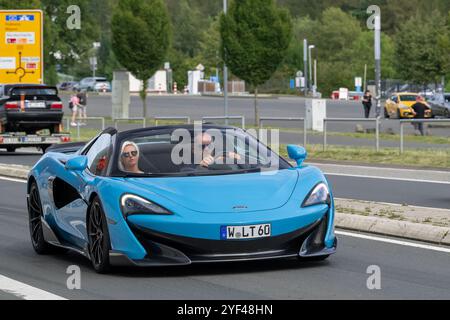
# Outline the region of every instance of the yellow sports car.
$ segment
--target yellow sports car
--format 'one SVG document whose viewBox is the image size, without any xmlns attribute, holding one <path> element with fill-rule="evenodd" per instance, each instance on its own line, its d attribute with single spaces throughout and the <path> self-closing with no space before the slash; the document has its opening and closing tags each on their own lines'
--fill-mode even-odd
<svg viewBox="0 0 450 320">
<path fill-rule="evenodd" d="M 415 114 L 412 107 L 416 102 L 417 99 L 420 95 L 416 93 L 409 93 L 396 93 L 391 96 L 386 102 L 385 108 L 384 110 L 385 118 L 396 118 L 400 119 L 407 118 L 414 118 Z M 431 118 L 432 116 L 431 108 L 425 112 L 425 118 Z M 423 100 L 422 102 L 429 107 L 428 103 Z"/>
</svg>

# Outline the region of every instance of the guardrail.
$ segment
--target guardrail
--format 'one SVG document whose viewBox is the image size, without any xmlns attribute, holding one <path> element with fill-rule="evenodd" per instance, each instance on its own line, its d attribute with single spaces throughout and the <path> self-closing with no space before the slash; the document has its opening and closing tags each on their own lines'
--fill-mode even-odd
<svg viewBox="0 0 450 320">
<path fill-rule="evenodd" d="M 81 126 L 79 121 L 84 121 L 84 120 L 88 121 L 93 120 L 101 121 L 101 125 L 102 131 L 105 130 L 106 126 L 106 122 L 105 117 L 88 117 L 86 118 L 79 118 L 75 119 L 78 121 L 77 124 L 76 129 L 77 127 L 77 138 L 80 139 L 80 126 Z M 70 125 L 72 118 L 70 117 L 66 118 L 65 119 L 67 124 L 65 128 L 70 129 L 71 126 Z"/>
<path fill-rule="evenodd" d="M 114 125 L 115 129 L 118 129 L 118 125 L 117 127 L 118 122 L 133 121 L 142 121 L 143 123 L 143 128 L 147 127 L 146 126 L 146 118 L 140 117 L 134 117 L 132 118 L 118 118 L 114 119 Z"/>
<path fill-rule="evenodd" d="M 181 116 L 165 117 L 161 117 L 157 116 L 159 117 L 154 117 L 155 122 L 155 126 L 158 126 L 158 122 L 162 120 L 182 120 L 186 122 L 187 124 L 191 124 L 191 118 L 187 116 Z"/>
<path fill-rule="evenodd" d="M 404 119 L 400 120 L 400 154 L 404 154 L 404 125 L 407 123 L 450 123 L 450 119 Z"/>
<path fill-rule="evenodd" d="M 241 120 L 241 128 L 245 130 L 245 117 L 243 116 L 210 116 L 206 117 L 202 117 L 202 121 L 203 123 L 208 120 L 237 120 L 235 119 Z"/>
<path fill-rule="evenodd" d="M 305 119 L 305 118 L 285 117 L 260 117 L 259 122 L 259 128 L 263 129 L 263 122 L 266 121 L 286 121 L 295 122 L 293 121 L 303 122 L 303 130 L 304 140 L 303 144 L 306 149 L 307 141 L 307 123 Z"/>
<path fill-rule="evenodd" d="M 376 126 L 375 139 L 376 147 L 376 151 L 379 152 L 380 148 L 380 118 L 376 117 L 378 118 L 373 119 L 369 119 L 347 118 L 325 118 L 323 121 L 324 128 L 323 141 L 323 151 L 326 151 L 327 141 L 327 123 L 330 122 L 375 122 Z"/>
</svg>

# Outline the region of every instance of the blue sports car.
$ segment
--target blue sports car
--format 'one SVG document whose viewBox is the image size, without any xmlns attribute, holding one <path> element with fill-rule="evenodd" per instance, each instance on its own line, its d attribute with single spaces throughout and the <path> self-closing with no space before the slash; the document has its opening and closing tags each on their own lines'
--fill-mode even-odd
<svg viewBox="0 0 450 320">
<path fill-rule="evenodd" d="M 95 270 L 100 273 L 108 272 L 114 265 L 155 266 L 184 265 L 195 263 L 258 260 L 296 257 L 301 260 L 323 260 L 336 251 L 337 241 L 334 232 L 334 206 L 332 194 L 325 176 L 315 167 L 302 165 L 307 155 L 304 147 L 288 146 L 289 157 L 297 163 L 293 166 L 248 132 L 234 127 L 211 125 L 186 125 L 156 127 L 120 132 L 110 128 L 102 132 L 88 143 L 59 145 L 50 148 L 30 172 L 27 187 L 27 201 L 32 245 L 38 254 L 48 253 L 57 247 L 78 252 L 90 259 Z"/>
</svg>

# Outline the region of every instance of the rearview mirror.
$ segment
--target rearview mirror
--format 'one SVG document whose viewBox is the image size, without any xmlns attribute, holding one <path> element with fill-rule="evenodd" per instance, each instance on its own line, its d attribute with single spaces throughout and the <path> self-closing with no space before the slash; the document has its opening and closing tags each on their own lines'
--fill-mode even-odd
<svg viewBox="0 0 450 320">
<path fill-rule="evenodd" d="M 288 145 L 287 147 L 287 151 L 290 159 L 296 161 L 298 167 L 301 167 L 304 161 L 306 160 L 307 156 L 307 152 L 305 148 L 299 146 L 293 145 Z"/>
<path fill-rule="evenodd" d="M 86 156 L 77 156 L 73 158 L 72 158 L 67 161 L 65 166 L 66 170 L 75 171 L 83 171 L 87 168 L 88 162 L 88 160 Z"/>
</svg>

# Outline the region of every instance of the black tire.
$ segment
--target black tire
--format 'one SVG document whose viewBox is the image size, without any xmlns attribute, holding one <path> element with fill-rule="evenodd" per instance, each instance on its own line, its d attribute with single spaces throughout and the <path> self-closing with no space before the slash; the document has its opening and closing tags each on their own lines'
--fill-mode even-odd
<svg viewBox="0 0 450 320">
<path fill-rule="evenodd" d="M 299 257 L 299 260 L 302 262 L 319 262 L 324 261 L 329 258 L 330 255 L 323 255 L 325 256 L 308 257 Z"/>
<path fill-rule="evenodd" d="M 28 201 L 29 224 L 30 234 L 32 245 L 37 254 L 41 254 L 39 255 L 50 253 L 51 249 L 52 249 L 51 245 L 47 243 L 44 239 L 43 231 L 42 226 L 42 207 L 40 199 L 39 192 L 36 182 L 33 182 L 31 186 Z"/>
<path fill-rule="evenodd" d="M 389 119 L 390 117 L 389 113 L 388 113 L 386 108 L 384 108 L 384 115 L 385 119 Z"/>
<path fill-rule="evenodd" d="M 90 206 L 87 220 L 88 246 L 89 254 L 93 267 L 97 273 L 104 274 L 110 270 L 109 254 L 110 246 L 110 241 L 107 223 L 105 215 L 100 201 L 98 197 L 95 197 Z"/>
<path fill-rule="evenodd" d="M 402 119 L 401 114 L 399 109 L 397 109 L 397 117 L 398 119 Z"/>
<path fill-rule="evenodd" d="M 17 150 L 16 149 L 15 147 L 8 147 L 6 148 L 7 152 L 12 153 L 13 153 Z"/>
</svg>

